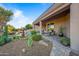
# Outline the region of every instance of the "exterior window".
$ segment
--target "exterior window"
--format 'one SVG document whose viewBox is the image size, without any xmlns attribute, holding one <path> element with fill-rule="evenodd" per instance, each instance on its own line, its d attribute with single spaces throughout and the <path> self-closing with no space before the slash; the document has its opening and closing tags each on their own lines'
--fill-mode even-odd
<svg viewBox="0 0 79 59">
<path fill-rule="evenodd" d="M 54 28 L 54 23 L 50 23 L 52 24 L 48 24 L 48 28 Z"/>
</svg>

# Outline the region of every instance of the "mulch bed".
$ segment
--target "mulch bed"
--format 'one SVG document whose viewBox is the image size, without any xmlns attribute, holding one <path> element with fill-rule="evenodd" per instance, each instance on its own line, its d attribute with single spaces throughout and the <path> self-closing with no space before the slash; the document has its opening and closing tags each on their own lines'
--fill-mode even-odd
<svg viewBox="0 0 79 59">
<path fill-rule="evenodd" d="M 49 56 L 52 48 L 52 43 L 51 43 L 48 41 L 45 42 L 49 45 L 47 46 L 43 45 L 38 43 L 38 41 L 34 41 L 33 44 L 33 46 L 32 47 L 28 47 L 25 40 L 16 40 L 18 41 L 11 42 L 5 45 L 1 46 L 0 47 L 0 56 Z M 24 48 L 24 53 L 23 51 Z"/>
</svg>

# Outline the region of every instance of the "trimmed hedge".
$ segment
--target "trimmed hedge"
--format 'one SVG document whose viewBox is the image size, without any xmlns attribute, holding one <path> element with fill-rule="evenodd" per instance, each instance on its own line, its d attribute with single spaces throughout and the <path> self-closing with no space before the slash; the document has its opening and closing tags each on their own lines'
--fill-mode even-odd
<svg viewBox="0 0 79 59">
<path fill-rule="evenodd" d="M 70 39 L 65 37 L 60 37 L 60 41 L 63 45 L 68 46 L 70 46 Z"/>
</svg>

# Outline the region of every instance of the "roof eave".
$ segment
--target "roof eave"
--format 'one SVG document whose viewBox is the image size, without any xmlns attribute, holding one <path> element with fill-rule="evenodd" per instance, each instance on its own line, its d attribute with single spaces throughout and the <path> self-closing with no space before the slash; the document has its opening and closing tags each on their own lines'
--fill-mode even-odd
<svg viewBox="0 0 79 59">
<path fill-rule="evenodd" d="M 50 8 L 46 11 L 39 17 L 32 23 L 35 24 L 42 20 L 43 20 L 51 15 L 53 15 L 58 11 L 70 5 L 70 3 L 56 3 L 52 6 L 50 7 L 52 8 Z"/>
</svg>

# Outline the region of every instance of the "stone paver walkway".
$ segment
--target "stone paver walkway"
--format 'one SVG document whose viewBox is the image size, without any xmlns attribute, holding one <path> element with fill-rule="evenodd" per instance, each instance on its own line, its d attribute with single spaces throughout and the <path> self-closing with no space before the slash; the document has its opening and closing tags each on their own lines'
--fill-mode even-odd
<svg viewBox="0 0 79 59">
<path fill-rule="evenodd" d="M 44 35 L 43 35 L 45 39 L 46 37 L 46 39 L 51 41 L 53 45 L 52 48 L 50 55 L 51 56 L 69 56 L 69 54 L 71 50 L 69 47 L 64 46 L 60 43 L 58 39 L 60 39 L 56 36 L 52 36 Z"/>
</svg>

